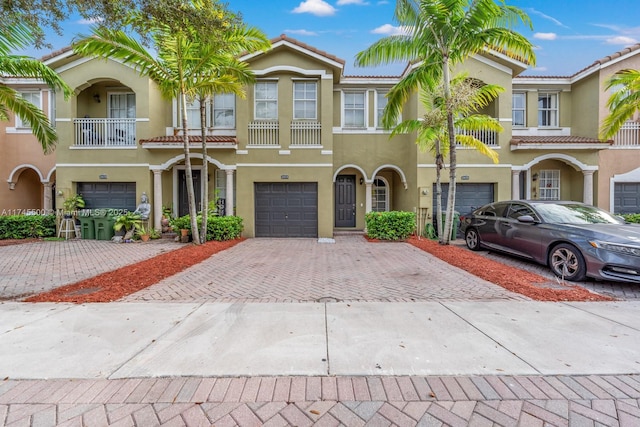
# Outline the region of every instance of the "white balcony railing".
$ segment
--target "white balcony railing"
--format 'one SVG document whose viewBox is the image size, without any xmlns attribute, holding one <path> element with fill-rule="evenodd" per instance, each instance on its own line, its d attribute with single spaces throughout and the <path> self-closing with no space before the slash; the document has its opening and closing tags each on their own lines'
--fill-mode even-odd
<svg viewBox="0 0 640 427">
<path fill-rule="evenodd" d="M 279 146 L 279 121 L 253 121 L 248 124 L 248 145 L 259 146 Z"/>
<path fill-rule="evenodd" d="M 321 123 L 317 122 L 297 121 L 291 122 L 291 146 L 321 146 Z"/>
<path fill-rule="evenodd" d="M 123 147 L 136 145 L 136 118 L 121 118 L 117 119 L 103 118 L 79 118 L 74 120 L 75 142 L 74 146 L 81 147 Z"/>
<path fill-rule="evenodd" d="M 487 146 L 492 147 L 498 147 L 499 145 L 497 139 L 497 133 L 493 131 L 471 131 L 459 129 L 456 129 L 456 135 L 470 135 L 474 137 L 482 142 Z M 459 147 L 462 144 L 458 144 Z"/>
<path fill-rule="evenodd" d="M 614 142 L 613 146 L 632 147 L 640 147 L 640 122 L 632 121 L 627 121 L 621 128 L 613 138 Z"/>
</svg>

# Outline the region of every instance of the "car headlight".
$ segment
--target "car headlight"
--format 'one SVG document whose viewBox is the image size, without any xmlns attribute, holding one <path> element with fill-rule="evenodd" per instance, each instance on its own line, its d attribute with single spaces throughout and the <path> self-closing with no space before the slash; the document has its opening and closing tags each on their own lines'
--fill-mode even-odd
<svg viewBox="0 0 640 427">
<path fill-rule="evenodd" d="M 589 244 L 595 248 L 600 248 L 606 250 L 623 254 L 628 255 L 640 256 L 640 247 L 628 245 L 599 241 L 589 241 Z"/>
</svg>

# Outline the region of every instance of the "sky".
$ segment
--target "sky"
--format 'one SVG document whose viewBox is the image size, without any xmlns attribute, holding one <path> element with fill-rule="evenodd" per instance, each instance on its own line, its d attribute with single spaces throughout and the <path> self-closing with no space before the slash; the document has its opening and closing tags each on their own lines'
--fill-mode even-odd
<svg viewBox="0 0 640 427">
<path fill-rule="evenodd" d="M 640 42 L 640 21 L 638 17 L 638 0 L 507 0 L 507 4 L 518 7 L 528 14 L 533 24 L 533 30 L 523 25 L 514 28 L 533 43 L 537 57 L 536 66 L 529 69 L 522 75 L 541 76 L 569 76 L 590 65 L 597 60 Z M 405 67 L 405 63 L 376 68 L 359 68 L 354 65 L 355 55 L 383 37 L 399 30 L 393 18 L 395 0 L 225 0 L 230 10 L 240 12 L 245 23 L 260 29 L 270 38 L 286 35 L 345 60 L 345 75 L 399 75 Z M 64 32 L 63 36 L 52 35 L 48 40 L 53 46 L 54 50 L 69 45 L 75 35 L 89 33 L 89 22 L 77 19 L 71 19 L 63 24 Z M 39 57 L 49 54 L 50 50 L 26 52 L 32 56 Z"/>
</svg>

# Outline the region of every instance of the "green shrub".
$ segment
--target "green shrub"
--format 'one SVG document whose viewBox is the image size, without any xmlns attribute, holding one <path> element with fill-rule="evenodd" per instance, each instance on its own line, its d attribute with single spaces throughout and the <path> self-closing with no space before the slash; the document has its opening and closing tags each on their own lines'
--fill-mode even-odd
<svg viewBox="0 0 640 427">
<path fill-rule="evenodd" d="M 630 223 L 636 223 L 640 224 L 640 213 L 634 213 L 632 214 L 623 214 L 621 215 L 625 220 L 626 221 Z"/>
<path fill-rule="evenodd" d="M 207 218 L 207 240 L 225 241 L 235 239 L 240 237 L 243 230 L 243 221 L 241 217 L 233 216 L 213 216 Z"/>
<path fill-rule="evenodd" d="M 9 216 L 0 216 L 0 239 L 22 239 L 55 236 L 56 230 L 56 219 L 55 215 L 13 215 Z"/>
<path fill-rule="evenodd" d="M 415 231 L 416 223 L 416 217 L 414 212 L 408 212 L 392 211 L 390 212 L 371 212 L 367 213 L 365 219 L 366 221 L 367 235 L 372 238 L 383 240 L 402 240 L 406 239 Z"/>
<path fill-rule="evenodd" d="M 242 218 L 235 216 L 209 216 L 207 219 L 207 240 L 213 240 L 222 241 L 235 239 L 240 237 L 244 228 Z M 191 235 L 191 225 L 189 215 L 171 219 L 170 223 L 174 231 L 177 232 L 181 229 L 187 229 Z M 202 216 L 197 216 L 198 226 L 201 226 Z"/>
</svg>

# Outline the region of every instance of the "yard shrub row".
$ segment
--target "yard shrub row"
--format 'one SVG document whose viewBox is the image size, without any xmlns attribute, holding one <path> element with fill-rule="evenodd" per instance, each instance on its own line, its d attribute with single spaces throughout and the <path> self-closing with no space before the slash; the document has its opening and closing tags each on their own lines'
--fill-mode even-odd
<svg viewBox="0 0 640 427">
<path fill-rule="evenodd" d="M 0 216 L 0 239 L 20 239 L 46 237 L 55 236 L 56 230 L 56 219 L 55 215 L 11 215 L 9 216 Z"/>
<path fill-rule="evenodd" d="M 640 213 L 634 213 L 632 214 L 625 214 L 621 215 L 625 220 L 626 221 L 630 223 L 636 223 L 640 224 Z"/>
<path fill-rule="evenodd" d="M 207 220 L 207 240 L 223 241 L 235 239 L 240 237 L 244 227 L 242 218 L 237 216 L 210 216 Z M 191 229 L 190 219 L 188 215 L 171 220 L 171 224 L 175 232 L 179 232 L 180 229 Z M 198 225 L 201 225 L 201 216 L 198 216 Z"/>
<path fill-rule="evenodd" d="M 414 233 L 416 225 L 416 218 L 415 213 L 411 212 L 393 211 L 388 212 L 370 212 L 366 214 L 365 220 L 366 222 L 367 234 L 370 238 L 384 240 L 402 240 L 407 239 L 410 235 Z"/>
</svg>

